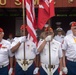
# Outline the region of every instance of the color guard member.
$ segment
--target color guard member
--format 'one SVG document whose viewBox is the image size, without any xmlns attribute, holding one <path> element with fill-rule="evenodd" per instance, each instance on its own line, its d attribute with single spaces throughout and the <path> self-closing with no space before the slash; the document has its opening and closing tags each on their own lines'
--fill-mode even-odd
<svg viewBox="0 0 76 75">
<path fill-rule="evenodd" d="M 10 41 L 9 43 L 7 40 L 3 39 L 4 33 L 3 29 L 1 27 L 0 29 L 0 75 L 9 75 L 7 74 L 11 75 L 13 71 L 13 63 L 12 58 L 13 60 L 13 55 L 10 49 L 11 47 Z M 9 62 L 10 60 L 10 68 L 8 73 L 8 68 Z"/>
<path fill-rule="evenodd" d="M 62 46 L 63 52 L 63 64 L 64 68 L 63 66 L 63 72 L 68 75 L 76 75 L 76 22 L 72 22 L 71 26 L 72 34 L 67 35 L 64 39 Z M 65 60 L 65 59 L 66 59 L 67 60 Z M 65 62 L 66 61 L 66 64 Z"/>
<path fill-rule="evenodd" d="M 21 37 L 19 37 L 14 39 L 14 42 L 12 43 L 12 48 L 11 49 L 13 53 L 15 53 L 15 59 L 16 59 L 16 68 L 15 68 L 15 75 L 33 75 L 33 71 L 35 69 L 35 66 L 33 62 L 36 55 L 36 52 L 37 50 L 36 50 L 36 46 L 35 43 L 32 42 L 32 40 L 27 40 L 26 36 L 27 37 L 27 29 L 26 26 L 24 25 L 21 26 L 20 31 L 21 31 Z M 25 51 L 24 50 L 25 50 Z M 25 53 L 24 53 L 25 52 Z"/>
<path fill-rule="evenodd" d="M 40 53 L 40 63 L 41 63 L 41 65 L 40 68 L 38 69 L 38 67 L 35 68 L 34 73 L 37 73 L 39 69 L 40 69 L 40 75 L 52 75 L 53 74 L 53 75 L 62 75 L 62 49 L 61 49 L 61 43 L 59 43 L 59 42 L 53 39 L 53 35 L 55 34 L 53 33 L 53 29 L 48 27 L 46 30 L 45 34 L 46 33 L 46 37 L 42 41 L 40 40 L 40 41 L 38 45 L 39 47 L 38 47 L 38 53 Z M 60 63 L 60 73 L 58 73 L 58 68 Z M 49 74 L 50 73 L 49 69 L 51 69 L 51 71 L 53 73 Z M 51 47 L 49 48 L 49 47 Z M 44 35 L 43 36 L 44 36 Z M 50 43 L 50 44 L 49 43 Z M 50 45 L 50 46 L 49 46 Z"/>
</svg>

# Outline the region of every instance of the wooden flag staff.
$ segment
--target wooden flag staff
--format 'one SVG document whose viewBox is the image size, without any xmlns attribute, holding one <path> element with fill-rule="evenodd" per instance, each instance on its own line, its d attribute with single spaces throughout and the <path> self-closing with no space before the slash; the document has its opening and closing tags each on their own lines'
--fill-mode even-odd
<svg viewBox="0 0 76 75">
<path fill-rule="evenodd" d="M 25 2 L 26 1 L 22 0 L 22 4 L 23 14 L 23 25 L 25 25 Z M 23 45 L 24 49 L 24 58 L 23 65 L 25 66 L 26 65 L 26 61 L 25 52 L 25 41 L 24 43 L 24 47 Z M 24 34 L 26 35 L 25 31 L 25 27 L 24 30 Z"/>
<path fill-rule="evenodd" d="M 51 48 L 50 41 L 48 42 L 49 44 L 49 64 L 48 75 L 53 75 L 51 68 Z M 48 22 L 49 26 L 50 28 L 50 18 Z"/>
</svg>

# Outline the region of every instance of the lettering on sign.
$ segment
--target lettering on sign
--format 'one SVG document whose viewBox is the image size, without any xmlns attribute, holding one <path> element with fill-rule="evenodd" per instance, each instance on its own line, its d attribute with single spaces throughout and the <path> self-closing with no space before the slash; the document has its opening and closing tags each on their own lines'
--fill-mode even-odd
<svg viewBox="0 0 76 75">
<path fill-rule="evenodd" d="M 0 5 L 2 6 L 6 5 L 6 0 L 0 0 Z"/>
<path fill-rule="evenodd" d="M 15 5 L 19 6 L 20 4 L 21 6 L 21 2 L 19 0 L 15 0 Z"/>
<path fill-rule="evenodd" d="M 8 0 L 0 0 L 0 6 L 5 6 L 7 7 L 10 2 L 11 3 L 12 3 L 16 6 L 21 6 L 21 2 L 18 0 L 13 0 L 15 1 L 11 0 L 7 1 Z M 35 6 L 39 5 L 39 0 L 34 0 L 34 4 Z M 10 4 L 9 7 L 11 7 Z M 7 3 L 8 1 L 9 3 Z M 13 7 L 13 6 L 12 5 L 12 7 Z M 6 4 L 7 4 L 7 5 L 6 5 Z"/>
</svg>

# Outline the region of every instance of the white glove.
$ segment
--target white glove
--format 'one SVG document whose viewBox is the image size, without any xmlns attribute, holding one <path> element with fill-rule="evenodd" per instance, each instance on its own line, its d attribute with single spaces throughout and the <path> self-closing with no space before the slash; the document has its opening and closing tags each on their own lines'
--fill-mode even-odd
<svg viewBox="0 0 76 75">
<path fill-rule="evenodd" d="M 19 38 L 20 43 L 22 43 L 26 41 L 26 36 L 23 36 Z"/>
<path fill-rule="evenodd" d="M 67 75 L 68 71 L 67 67 L 63 67 L 63 71 L 65 75 L 66 73 Z"/>
<path fill-rule="evenodd" d="M 12 75 L 13 71 L 13 68 L 10 68 L 8 74 L 8 75 Z"/>
<path fill-rule="evenodd" d="M 51 35 L 48 36 L 44 39 L 48 42 L 49 41 L 51 41 L 52 37 Z"/>
<path fill-rule="evenodd" d="M 37 74 L 39 70 L 39 69 L 40 68 L 36 67 L 33 72 L 33 74 Z"/>
<path fill-rule="evenodd" d="M 61 70 L 59 73 L 59 75 L 62 75 L 63 74 Z"/>
</svg>

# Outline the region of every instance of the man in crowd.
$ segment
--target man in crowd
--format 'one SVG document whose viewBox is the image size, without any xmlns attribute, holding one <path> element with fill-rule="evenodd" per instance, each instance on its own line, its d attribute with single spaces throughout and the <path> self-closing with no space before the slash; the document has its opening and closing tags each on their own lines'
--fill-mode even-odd
<svg viewBox="0 0 76 75">
<path fill-rule="evenodd" d="M 45 32 L 46 36 L 46 38 L 43 33 L 43 38 L 41 42 L 41 39 L 38 45 L 38 52 L 40 55 L 40 64 L 41 64 L 40 68 L 38 69 L 38 67 L 35 68 L 34 73 L 34 74 L 38 72 L 39 69 L 40 69 L 40 75 L 62 75 L 62 53 L 61 44 L 57 41 L 53 39 L 54 33 L 52 28 L 48 27 L 47 28 Z M 58 69 L 60 63 L 60 73 L 58 73 Z"/>
<path fill-rule="evenodd" d="M 61 44 L 65 36 L 65 34 L 62 28 L 57 28 L 56 31 L 57 35 L 56 33 L 54 39 L 60 42 Z"/>
<path fill-rule="evenodd" d="M 33 75 L 33 71 L 35 68 L 35 66 L 33 62 L 36 55 L 36 47 L 35 43 L 32 42 L 32 40 L 28 40 L 27 37 L 27 33 L 28 35 L 27 31 L 27 27 L 24 25 L 23 24 L 20 28 L 21 36 L 22 37 L 14 38 L 14 43 L 13 41 L 11 50 L 14 54 L 15 53 L 16 64 L 15 71 L 15 75 Z"/>
<path fill-rule="evenodd" d="M 8 40 L 3 39 L 4 33 L 4 31 L 1 27 L 0 29 L 0 75 L 9 75 L 7 74 L 11 75 L 13 71 L 13 65 L 12 67 L 13 62 L 12 64 L 13 60 L 12 62 L 13 57 L 13 53 L 12 55 L 10 48 L 11 46 L 10 42 L 6 41 Z M 10 60 L 10 68 L 8 73 L 8 68 L 9 62 Z"/>
<path fill-rule="evenodd" d="M 66 33 L 66 35 L 72 34 L 72 30 L 70 28 Z M 73 21 L 69 23 L 70 27 L 74 21 Z"/>
<path fill-rule="evenodd" d="M 7 40 L 11 43 L 14 41 L 13 38 L 13 34 L 11 33 L 10 32 L 9 37 Z"/>
<path fill-rule="evenodd" d="M 63 64 L 64 68 L 63 66 L 63 72 L 68 75 L 76 75 L 76 22 L 72 22 L 71 27 L 72 34 L 67 35 L 64 39 L 62 46 L 63 52 Z M 66 64 L 65 62 L 66 60 Z"/>
</svg>

